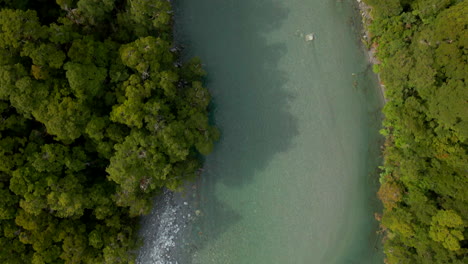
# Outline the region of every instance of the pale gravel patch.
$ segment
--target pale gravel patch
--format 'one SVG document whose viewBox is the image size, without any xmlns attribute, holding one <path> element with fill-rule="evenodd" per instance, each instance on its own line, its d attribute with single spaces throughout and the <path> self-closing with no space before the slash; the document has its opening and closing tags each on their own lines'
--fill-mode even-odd
<svg viewBox="0 0 468 264">
<path fill-rule="evenodd" d="M 178 252 L 183 245 L 179 245 L 182 241 L 181 237 L 189 231 L 190 222 L 194 220 L 193 208 L 191 205 L 190 196 L 186 197 L 178 193 L 174 193 L 166 190 L 162 195 L 155 198 L 154 203 L 154 207 L 151 213 L 141 218 L 141 228 L 138 235 L 143 239 L 144 244 L 139 250 L 136 263 L 139 264 L 183 264 L 178 260 L 179 256 Z"/>
</svg>

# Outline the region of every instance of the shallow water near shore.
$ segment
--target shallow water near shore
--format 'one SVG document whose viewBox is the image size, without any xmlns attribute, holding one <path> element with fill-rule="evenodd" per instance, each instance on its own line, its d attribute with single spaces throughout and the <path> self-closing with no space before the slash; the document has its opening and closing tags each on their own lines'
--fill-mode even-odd
<svg viewBox="0 0 468 264">
<path fill-rule="evenodd" d="M 207 71 L 206 85 L 213 95 L 212 120 L 221 130 L 222 136 L 213 153 L 207 157 L 201 179 L 197 182 L 188 184 L 183 194 L 167 194 L 156 199 L 154 213 L 143 219 L 141 233 L 146 242 L 139 254 L 138 263 L 151 264 L 168 263 L 191 264 L 251 264 L 292 263 L 305 264 L 384 263 L 374 213 L 380 209 L 375 193 L 378 185 L 377 167 L 380 162 L 379 148 L 382 138 L 378 135 L 381 119 L 380 109 L 383 103 L 377 82 L 360 43 L 359 28 L 360 20 L 354 2 L 331 0 L 224 0 L 179 0 L 173 2 L 175 9 L 177 42 L 186 46 L 184 57 L 200 56 Z M 314 41 L 306 41 L 306 35 L 314 33 Z"/>
</svg>

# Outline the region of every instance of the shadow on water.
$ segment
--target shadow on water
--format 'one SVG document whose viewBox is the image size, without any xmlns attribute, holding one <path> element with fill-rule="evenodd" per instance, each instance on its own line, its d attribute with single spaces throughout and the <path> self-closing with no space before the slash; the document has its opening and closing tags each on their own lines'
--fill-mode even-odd
<svg viewBox="0 0 468 264">
<path fill-rule="evenodd" d="M 287 150 L 291 145 L 291 140 L 298 132 L 295 118 L 288 112 L 289 102 L 293 99 L 293 95 L 284 90 L 283 86 L 288 80 L 286 74 L 278 68 L 279 60 L 286 52 L 286 46 L 281 43 L 269 43 L 266 37 L 269 33 L 279 28 L 282 22 L 288 15 L 288 11 L 278 2 L 267 0 L 252 1 L 248 0 L 225 1 L 209 0 L 180 0 L 174 2 L 176 27 L 175 35 L 177 42 L 186 46 L 184 57 L 200 56 L 208 73 L 205 84 L 212 94 L 213 99 L 212 104 L 213 122 L 220 130 L 222 134 L 220 141 L 216 144 L 214 152 L 207 157 L 205 164 L 205 170 L 198 186 L 196 203 L 200 204 L 203 214 L 191 227 L 192 238 L 184 243 L 188 246 L 183 254 L 178 254 L 178 263 L 188 264 L 193 263 L 192 255 L 205 246 L 207 242 L 215 240 L 232 225 L 242 219 L 242 215 L 231 208 L 216 196 L 216 187 L 223 185 L 227 188 L 242 189 L 253 181 L 256 173 L 264 169 L 275 155 Z"/>
<path fill-rule="evenodd" d="M 222 137 L 215 150 L 208 159 L 206 168 L 209 174 L 229 174 L 229 176 L 217 176 L 218 180 L 229 186 L 241 187 L 251 181 L 255 171 L 263 169 L 275 154 L 286 150 L 290 145 L 290 140 L 297 132 L 295 120 L 288 112 L 288 103 L 293 96 L 281 88 L 287 80 L 284 72 L 278 69 L 278 61 L 286 51 L 285 45 L 278 43 L 267 43 L 265 36 L 278 27 L 287 14 L 287 10 L 269 0 L 257 1 L 244 1 L 245 3 L 238 1 L 196 1 L 198 5 L 207 5 L 203 7 L 214 12 L 205 12 L 209 18 L 203 16 L 203 21 L 193 21 L 182 17 L 177 20 L 182 24 L 177 26 L 180 31 L 176 34 L 188 48 L 188 56 L 196 55 L 201 57 L 208 74 L 205 85 L 209 88 L 213 96 L 212 108 L 214 123 L 222 131 Z M 195 41 L 182 32 L 188 27 L 195 28 L 194 33 L 200 33 Z M 176 3 L 176 10 L 185 14 L 178 8 L 183 0 Z"/>
</svg>

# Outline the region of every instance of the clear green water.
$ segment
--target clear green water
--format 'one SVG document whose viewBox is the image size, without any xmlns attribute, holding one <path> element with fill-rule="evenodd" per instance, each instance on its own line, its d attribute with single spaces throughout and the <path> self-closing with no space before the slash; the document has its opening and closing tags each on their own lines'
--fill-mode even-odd
<svg viewBox="0 0 468 264">
<path fill-rule="evenodd" d="M 175 2 L 177 38 L 187 47 L 186 56 L 201 56 L 208 74 L 206 84 L 213 96 L 213 121 L 221 129 L 222 137 L 214 151 L 206 160 L 204 173 L 192 200 L 192 220 L 187 228 L 178 233 L 180 237 L 175 246 L 179 264 L 269 264 L 282 263 L 300 264 L 383 263 L 380 244 L 376 235 L 377 224 L 372 215 L 379 209 L 375 195 L 378 179 L 376 168 L 379 164 L 379 146 L 381 139 L 378 135 L 382 102 L 381 95 L 360 44 L 358 27 L 360 19 L 352 1 L 322 0 L 179 0 Z M 317 39 L 306 43 L 304 35 L 313 32 Z"/>
</svg>

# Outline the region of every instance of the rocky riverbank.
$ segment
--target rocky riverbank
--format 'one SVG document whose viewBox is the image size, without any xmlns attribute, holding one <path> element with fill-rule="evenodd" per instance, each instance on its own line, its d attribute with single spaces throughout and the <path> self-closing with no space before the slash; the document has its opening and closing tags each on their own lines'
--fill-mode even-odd
<svg viewBox="0 0 468 264">
<path fill-rule="evenodd" d="M 357 4 L 362 20 L 362 26 L 361 39 L 366 49 L 368 57 L 368 61 L 373 65 L 377 65 L 381 64 L 376 55 L 378 44 L 372 41 L 372 35 L 369 28 L 373 20 L 371 13 L 372 9 L 369 5 L 365 4 L 362 0 L 357 0 Z M 382 82 L 378 73 L 376 73 L 378 78 L 379 84 L 384 100 L 386 101 L 385 94 L 385 86 Z"/>
</svg>

